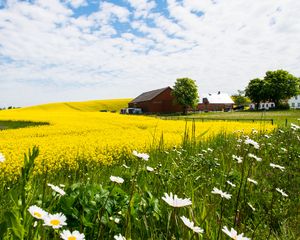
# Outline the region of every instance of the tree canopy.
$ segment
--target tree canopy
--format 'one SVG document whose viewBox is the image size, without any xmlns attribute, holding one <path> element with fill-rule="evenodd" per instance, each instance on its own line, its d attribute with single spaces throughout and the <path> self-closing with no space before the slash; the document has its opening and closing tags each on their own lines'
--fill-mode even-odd
<svg viewBox="0 0 300 240">
<path fill-rule="evenodd" d="M 172 94 L 175 98 L 177 103 L 183 107 L 183 113 L 186 114 L 189 107 L 195 107 L 198 103 L 199 99 L 198 94 L 198 89 L 195 80 L 193 80 L 189 78 L 178 78 L 175 83 L 175 84 L 173 88 Z"/>
<path fill-rule="evenodd" d="M 250 98 L 252 102 L 256 104 L 257 108 L 259 103 L 263 101 L 267 101 L 274 102 L 277 108 L 280 102 L 280 101 L 288 99 L 299 94 L 300 79 L 294 76 L 288 72 L 284 70 L 279 70 L 275 71 L 270 71 L 266 72 L 264 79 L 260 79 L 258 78 L 251 80 L 245 90 L 245 95 Z"/>
<path fill-rule="evenodd" d="M 231 97 L 234 102 L 236 106 L 245 106 L 249 104 L 250 103 L 250 99 L 249 98 L 245 96 L 245 91 L 238 90 L 238 92 L 237 93 L 232 95 Z"/>
</svg>

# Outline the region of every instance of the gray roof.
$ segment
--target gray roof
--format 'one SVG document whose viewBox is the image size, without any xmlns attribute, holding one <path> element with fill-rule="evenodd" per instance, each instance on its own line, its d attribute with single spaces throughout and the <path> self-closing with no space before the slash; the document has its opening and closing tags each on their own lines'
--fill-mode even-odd
<svg viewBox="0 0 300 240">
<path fill-rule="evenodd" d="M 147 101 L 151 100 L 163 92 L 167 89 L 171 87 L 166 87 L 164 88 L 158 89 L 146 92 L 143 93 L 131 101 L 130 103 L 135 103 Z"/>
</svg>

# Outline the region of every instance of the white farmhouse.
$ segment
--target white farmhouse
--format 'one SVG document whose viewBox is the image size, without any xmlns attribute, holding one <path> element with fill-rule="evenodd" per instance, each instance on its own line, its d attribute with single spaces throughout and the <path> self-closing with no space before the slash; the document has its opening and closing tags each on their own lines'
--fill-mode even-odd
<svg viewBox="0 0 300 240">
<path fill-rule="evenodd" d="M 275 103 L 273 102 L 261 102 L 260 104 L 259 102 L 259 106 L 258 109 L 261 110 L 268 110 L 274 108 L 275 108 Z M 255 110 L 255 104 L 253 103 L 252 102 L 249 106 L 250 109 Z"/>
<path fill-rule="evenodd" d="M 289 105 L 291 109 L 300 109 L 300 95 L 296 95 L 298 96 L 295 96 L 289 99 L 288 102 Z"/>
</svg>

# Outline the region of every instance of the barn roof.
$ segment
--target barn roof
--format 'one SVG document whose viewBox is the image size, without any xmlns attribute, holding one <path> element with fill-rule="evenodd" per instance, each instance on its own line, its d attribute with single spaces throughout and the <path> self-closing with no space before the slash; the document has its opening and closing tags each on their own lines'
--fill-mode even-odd
<svg viewBox="0 0 300 240">
<path fill-rule="evenodd" d="M 151 100 L 163 92 L 167 89 L 171 87 L 166 87 L 164 88 L 158 89 L 146 92 L 143 93 L 131 101 L 130 103 L 135 103 L 147 101 Z"/>
<path fill-rule="evenodd" d="M 203 103 L 203 99 L 206 98 L 210 104 L 234 104 L 233 100 L 232 100 L 228 94 L 224 93 L 222 93 L 218 92 L 218 93 L 207 94 L 203 94 L 201 100 L 200 98 L 200 103 Z"/>
</svg>

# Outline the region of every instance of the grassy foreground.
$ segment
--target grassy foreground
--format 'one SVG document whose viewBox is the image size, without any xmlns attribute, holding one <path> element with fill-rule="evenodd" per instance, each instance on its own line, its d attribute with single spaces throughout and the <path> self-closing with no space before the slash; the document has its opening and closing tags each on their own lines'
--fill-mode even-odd
<svg viewBox="0 0 300 240">
<path fill-rule="evenodd" d="M 124 156 L 111 166 L 87 165 L 83 164 L 76 170 L 65 170 L 49 173 L 46 168 L 39 174 L 33 174 L 38 151 L 36 147 L 25 156 L 20 178 L 12 182 L 3 183 L 0 192 L 0 239 L 64 239 L 63 230 L 78 231 L 85 235 L 85 239 L 123 239 L 121 235 L 128 239 L 275 239 L 295 240 L 300 236 L 299 225 L 300 187 L 300 131 L 298 126 L 266 134 L 255 130 L 249 134 L 239 132 L 234 135 L 225 133 L 199 142 L 193 135 L 185 134 L 180 145 L 167 149 L 162 142 L 157 148 L 148 148 L 149 160 L 146 154 Z M 245 234 L 237 238 L 233 231 L 230 238 L 224 231 L 225 226 L 236 230 L 238 234 Z M 180 199 L 176 201 L 170 197 L 171 193 L 176 194 Z M 30 212 L 35 205 L 41 208 Z M 84 239 L 77 235 L 74 239 Z"/>
</svg>

